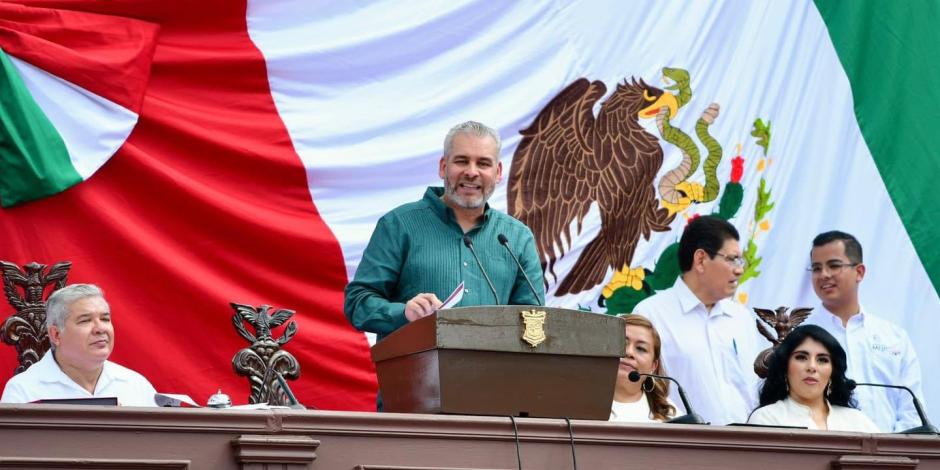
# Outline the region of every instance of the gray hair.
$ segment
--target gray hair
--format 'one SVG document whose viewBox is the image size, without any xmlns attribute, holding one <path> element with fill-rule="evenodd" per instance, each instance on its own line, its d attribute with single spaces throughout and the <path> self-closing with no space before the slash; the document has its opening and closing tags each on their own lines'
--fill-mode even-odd
<svg viewBox="0 0 940 470">
<path fill-rule="evenodd" d="M 452 150 L 453 140 L 456 135 L 461 133 L 473 135 L 479 137 L 489 137 L 493 139 L 496 145 L 496 153 L 495 158 L 499 160 L 501 149 L 501 140 L 498 132 L 494 129 L 479 122 L 473 121 L 467 121 L 456 125 L 450 129 L 445 138 L 444 143 L 444 157 L 450 156 Z"/>
<path fill-rule="evenodd" d="M 52 293 L 46 301 L 46 327 L 55 326 L 60 329 L 64 329 L 65 324 L 65 320 L 69 313 L 69 309 L 73 303 L 84 298 L 97 297 L 104 299 L 103 291 L 98 287 L 92 284 L 73 284 L 62 288 Z"/>
</svg>

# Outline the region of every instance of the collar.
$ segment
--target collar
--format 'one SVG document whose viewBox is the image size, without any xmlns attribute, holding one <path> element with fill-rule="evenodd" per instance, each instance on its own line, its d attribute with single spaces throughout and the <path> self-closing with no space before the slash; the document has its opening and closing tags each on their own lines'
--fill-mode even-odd
<svg viewBox="0 0 940 470">
<path fill-rule="evenodd" d="M 423 199 L 429 206 L 434 213 L 445 222 L 451 222 L 457 225 L 455 213 L 452 208 L 446 205 L 441 197 L 444 195 L 444 188 L 437 186 L 429 186 L 426 190 Z M 484 204 L 483 216 L 483 220 L 480 225 L 487 224 L 491 215 L 490 204 L 488 202 Z"/>
<path fill-rule="evenodd" d="M 866 316 L 864 312 L 865 310 L 864 306 L 860 305 L 859 313 L 856 314 L 850 317 L 845 327 L 843 327 L 841 318 L 827 309 L 824 305 L 820 305 L 820 313 L 824 314 L 824 318 L 833 326 L 846 330 L 862 327 L 865 325 Z"/>
<path fill-rule="evenodd" d="M 53 349 L 49 349 L 40 361 L 33 366 L 39 368 L 39 381 L 46 383 L 58 383 L 78 385 L 71 377 L 64 373 L 56 361 L 53 355 Z M 113 364 L 106 360 L 103 365 L 101 375 L 99 376 L 97 389 L 100 385 L 105 384 L 113 380 L 125 380 L 121 377 L 114 374 Z"/>
<path fill-rule="evenodd" d="M 784 400 L 784 405 L 789 411 L 802 413 L 808 416 L 812 417 L 812 411 L 809 407 L 794 400 L 788 396 Z M 828 409 L 829 409 L 831 415 L 832 410 L 833 406 L 828 400 L 824 400 Z"/>
<path fill-rule="evenodd" d="M 63 372 L 54 358 L 54 349 L 50 348 L 39 362 L 32 366 L 38 369 L 40 373 L 38 377 L 41 382 L 50 383 L 70 383 L 74 384 L 74 381 Z"/>
<path fill-rule="evenodd" d="M 701 306 L 703 311 L 705 310 L 704 304 L 691 290 L 680 275 L 674 285 L 675 292 L 678 298 L 682 313 L 687 314 L 691 313 Z M 712 310 L 709 315 L 713 314 L 720 315 L 733 316 L 729 309 L 725 308 L 726 302 L 732 301 L 728 299 L 723 299 L 715 303 Z"/>
</svg>

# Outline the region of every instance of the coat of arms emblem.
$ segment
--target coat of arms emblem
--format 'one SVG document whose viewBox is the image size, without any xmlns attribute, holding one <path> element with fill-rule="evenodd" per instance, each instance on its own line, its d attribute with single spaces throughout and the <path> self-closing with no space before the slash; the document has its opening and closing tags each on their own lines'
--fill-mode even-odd
<svg viewBox="0 0 940 470">
<path fill-rule="evenodd" d="M 525 330 L 522 339 L 534 349 L 546 339 L 544 330 L 544 326 L 547 314 L 545 311 L 527 310 L 520 312 L 525 326 Z"/>
</svg>

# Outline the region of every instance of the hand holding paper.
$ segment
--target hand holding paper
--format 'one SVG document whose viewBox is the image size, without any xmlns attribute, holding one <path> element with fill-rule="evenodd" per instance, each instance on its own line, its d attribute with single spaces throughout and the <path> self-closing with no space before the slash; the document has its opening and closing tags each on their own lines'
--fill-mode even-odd
<svg viewBox="0 0 940 470">
<path fill-rule="evenodd" d="M 420 293 L 406 303 L 404 313 L 406 318 L 410 323 L 433 313 L 441 306 L 441 301 L 432 293 Z"/>
<path fill-rule="evenodd" d="M 424 317 L 430 315 L 440 309 L 450 308 L 458 304 L 462 299 L 464 291 L 464 284 L 462 281 L 443 303 L 432 293 L 422 293 L 417 295 L 406 303 L 404 313 L 407 320 L 411 322 Z"/>
</svg>

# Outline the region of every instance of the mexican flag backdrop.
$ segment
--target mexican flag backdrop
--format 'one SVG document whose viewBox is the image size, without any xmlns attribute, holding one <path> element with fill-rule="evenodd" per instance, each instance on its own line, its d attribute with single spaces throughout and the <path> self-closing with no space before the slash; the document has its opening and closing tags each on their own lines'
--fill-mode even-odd
<svg viewBox="0 0 940 470">
<path fill-rule="evenodd" d="M 294 0 L 162 2 L 70 0 L 3 3 L 0 15 L 0 258 L 15 263 L 73 261 L 69 282 L 99 283 L 112 305 L 117 339 L 113 359 L 147 375 L 160 391 L 188 393 L 201 402 L 220 386 L 239 404 L 247 400 L 247 381 L 231 372 L 231 357 L 246 344 L 232 328 L 230 302 L 294 309 L 298 332 L 285 347 L 299 359 L 303 375 L 293 386 L 301 401 L 326 409 L 366 410 L 374 405 L 375 381 L 366 337 L 350 328 L 342 313 L 342 289 L 353 273 L 378 217 L 397 205 L 420 198 L 425 186 L 439 183 L 436 169 L 444 135 L 452 124 L 473 118 L 500 129 L 505 178 L 490 203 L 530 223 L 546 263 L 549 304 L 604 313 L 629 312 L 638 301 L 675 281 L 675 242 L 690 217 L 715 213 L 738 226 L 749 266 L 735 299 L 752 307 L 817 306 L 806 269 L 811 239 L 822 230 L 841 229 L 860 238 L 869 272 L 861 286 L 865 308 L 907 328 L 926 372 L 940 365 L 936 321 L 940 306 L 940 253 L 929 245 L 938 232 L 936 177 L 940 172 L 940 111 L 938 56 L 940 9 L 934 2 L 567 1 L 317 2 Z M 940 379 L 925 373 L 924 390 L 930 411 L 940 402 Z M 590 160 L 631 161 L 618 172 L 592 174 Z M 14 371 L 13 347 L 2 350 L 0 375 Z"/>
</svg>

